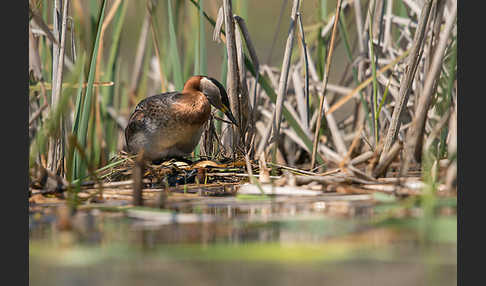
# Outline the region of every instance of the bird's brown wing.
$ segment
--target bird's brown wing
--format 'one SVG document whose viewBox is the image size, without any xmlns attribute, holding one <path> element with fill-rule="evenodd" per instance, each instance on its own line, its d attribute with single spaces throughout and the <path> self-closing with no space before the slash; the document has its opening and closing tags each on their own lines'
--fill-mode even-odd
<svg viewBox="0 0 486 286">
<path fill-rule="evenodd" d="M 169 92 L 167 93 L 159 94 L 148 97 L 139 102 L 130 117 L 126 128 L 125 129 L 125 138 L 128 147 L 129 145 L 130 139 L 135 133 L 147 130 L 148 125 L 157 124 L 157 122 L 162 124 L 166 121 L 161 117 L 167 116 L 172 104 L 180 97 L 181 93 L 177 92 Z"/>
</svg>

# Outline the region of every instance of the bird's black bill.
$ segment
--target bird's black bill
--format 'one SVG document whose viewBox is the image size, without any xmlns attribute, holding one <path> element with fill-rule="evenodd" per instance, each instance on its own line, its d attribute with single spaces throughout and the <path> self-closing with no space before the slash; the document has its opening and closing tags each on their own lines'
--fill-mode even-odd
<svg viewBox="0 0 486 286">
<path fill-rule="evenodd" d="M 234 117 L 230 109 L 224 106 L 223 107 L 222 109 L 221 109 L 225 115 L 229 118 L 231 122 L 237 126 L 239 126 L 236 119 Z"/>
<path fill-rule="evenodd" d="M 224 88 L 221 83 L 220 83 L 215 79 L 210 77 L 206 77 L 215 84 L 218 88 L 220 92 L 221 98 L 221 103 L 222 103 L 218 108 L 218 105 L 213 105 L 215 106 L 219 109 L 229 118 L 232 123 L 239 127 L 237 121 L 234 117 L 229 107 L 229 100 L 226 92 Z"/>
</svg>

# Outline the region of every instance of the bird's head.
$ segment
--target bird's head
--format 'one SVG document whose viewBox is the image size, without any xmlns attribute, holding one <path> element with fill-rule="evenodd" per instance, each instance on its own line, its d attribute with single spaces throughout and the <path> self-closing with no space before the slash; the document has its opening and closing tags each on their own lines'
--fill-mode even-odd
<svg viewBox="0 0 486 286">
<path fill-rule="evenodd" d="M 210 77 L 204 76 L 200 77 L 199 87 L 200 91 L 206 96 L 211 105 L 222 111 L 231 121 L 234 125 L 238 126 L 237 120 L 234 117 L 231 111 L 228 97 L 224 87 L 215 79 Z"/>
</svg>

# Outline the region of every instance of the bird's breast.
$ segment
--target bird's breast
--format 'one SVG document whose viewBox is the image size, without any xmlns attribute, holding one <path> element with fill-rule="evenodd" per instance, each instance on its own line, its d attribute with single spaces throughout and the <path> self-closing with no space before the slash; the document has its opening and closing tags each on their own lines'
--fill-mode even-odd
<svg viewBox="0 0 486 286">
<path fill-rule="evenodd" d="M 193 94 L 188 94 L 183 97 L 172 105 L 171 110 L 174 115 L 178 121 L 182 122 L 188 125 L 202 125 L 209 119 L 211 108 L 209 101 L 207 99 L 202 93 L 198 92 Z"/>
</svg>

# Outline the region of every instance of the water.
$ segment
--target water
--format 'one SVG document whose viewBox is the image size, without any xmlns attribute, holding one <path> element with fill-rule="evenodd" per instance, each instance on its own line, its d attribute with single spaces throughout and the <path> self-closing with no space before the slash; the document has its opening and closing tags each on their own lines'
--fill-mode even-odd
<svg viewBox="0 0 486 286">
<path fill-rule="evenodd" d="M 252 198 L 239 199 L 234 197 L 200 198 L 173 201 L 168 205 L 170 212 L 146 208 L 129 208 L 128 202 L 116 201 L 117 208 L 96 208 L 80 210 L 70 220 L 62 220 L 66 209 L 57 205 L 31 207 L 30 224 L 29 276 L 31 285 L 196 285 L 294 285 L 298 284 L 323 285 L 457 285 L 457 244 L 452 237 L 423 242 L 419 227 L 413 225 L 414 220 L 420 225 L 420 218 L 406 218 L 412 222 L 412 227 L 404 227 L 396 223 L 376 223 L 375 203 L 367 194 L 352 197 L 333 194 L 309 198 L 277 198 L 260 200 Z M 442 233 L 454 223 L 455 216 L 446 216 L 436 229 Z"/>
</svg>

